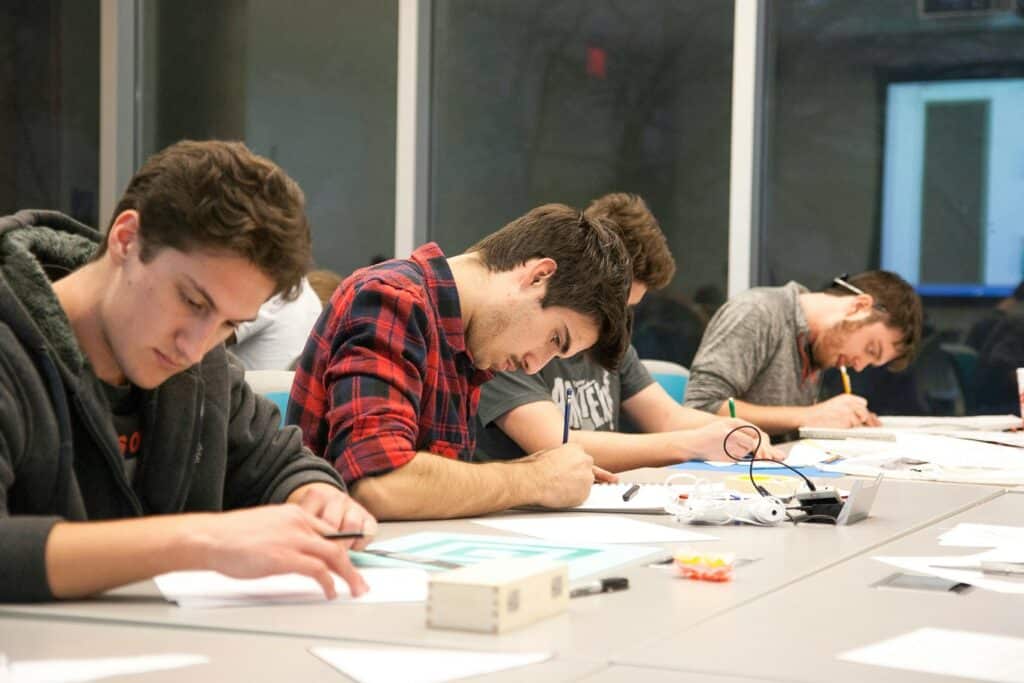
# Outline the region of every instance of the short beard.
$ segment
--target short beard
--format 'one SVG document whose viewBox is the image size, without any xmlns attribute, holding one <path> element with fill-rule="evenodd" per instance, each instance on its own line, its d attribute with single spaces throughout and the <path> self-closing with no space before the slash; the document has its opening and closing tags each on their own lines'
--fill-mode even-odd
<svg viewBox="0 0 1024 683">
<path fill-rule="evenodd" d="M 823 332 L 812 344 L 812 358 L 815 368 L 820 369 L 827 367 L 845 341 L 846 337 L 867 325 L 877 322 L 878 318 L 875 314 L 861 320 L 841 320 Z"/>
<path fill-rule="evenodd" d="M 493 363 L 494 359 L 480 359 L 479 354 L 480 350 L 486 347 L 487 343 L 502 334 L 510 327 L 512 320 L 511 316 L 506 312 L 493 309 L 487 309 L 483 316 L 476 319 L 472 325 L 467 327 L 465 334 L 466 338 L 466 346 L 473 358 L 474 362 L 485 361 Z"/>
</svg>

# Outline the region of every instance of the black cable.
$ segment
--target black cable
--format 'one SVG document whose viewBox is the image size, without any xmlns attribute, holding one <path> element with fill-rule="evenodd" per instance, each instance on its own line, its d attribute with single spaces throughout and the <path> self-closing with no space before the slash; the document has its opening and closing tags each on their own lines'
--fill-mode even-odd
<svg viewBox="0 0 1024 683">
<path fill-rule="evenodd" d="M 769 497 L 773 495 L 755 482 L 753 475 L 753 462 L 773 462 L 783 466 L 798 475 L 807 485 L 810 491 L 817 491 L 812 481 L 797 469 L 783 462 L 764 458 L 757 458 L 752 455 L 760 449 L 762 442 L 761 431 L 750 425 L 740 425 L 730 430 L 726 435 L 723 441 L 723 450 L 730 459 L 741 463 L 750 462 L 748 473 L 753 489 L 763 497 Z M 742 458 L 735 457 L 728 451 L 728 440 L 735 432 L 747 429 L 754 430 L 756 435 L 756 443 L 752 451 Z"/>
</svg>

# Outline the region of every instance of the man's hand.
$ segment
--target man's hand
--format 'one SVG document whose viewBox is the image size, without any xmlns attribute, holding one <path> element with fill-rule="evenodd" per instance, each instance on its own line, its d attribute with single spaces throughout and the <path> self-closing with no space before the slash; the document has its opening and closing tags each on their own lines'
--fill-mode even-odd
<svg viewBox="0 0 1024 683">
<path fill-rule="evenodd" d="M 755 426 L 745 421 L 732 418 L 721 418 L 695 429 L 681 430 L 666 433 L 669 448 L 677 455 L 680 461 L 699 459 L 730 462 L 743 458 L 753 452 L 756 458 L 776 460 L 783 460 L 786 455 L 771 445 L 769 437 Z"/>
<path fill-rule="evenodd" d="M 528 493 L 528 497 L 534 500 L 537 505 L 553 508 L 566 508 L 578 505 L 586 499 L 597 474 L 594 467 L 592 457 L 585 453 L 581 446 L 571 443 L 536 453 L 516 461 L 515 464 L 532 468 L 528 480 L 533 490 Z"/>
<path fill-rule="evenodd" d="M 861 426 L 880 426 L 880 422 L 875 414 L 868 409 L 867 400 L 862 397 L 851 394 L 840 394 L 828 400 L 816 404 L 807 408 L 802 425 L 806 426 L 847 428 Z"/>
<path fill-rule="evenodd" d="M 362 532 L 364 537 L 354 541 L 339 541 L 356 550 L 361 550 L 369 544 L 377 531 L 377 521 L 372 515 L 346 493 L 334 486 L 319 481 L 296 488 L 289 496 L 286 502 L 296 504 L 310 514 L 322 520 L 332 527 L 331 531 Z"/>
<path fill-rule="evenodd" d="M 323 538 L 323 534 L 339 529 L 294 504 L 286 504 L 253 508 L 230 512 L 194 516 L 198 521 L 191 530 L 191 538 L 198 543 L 200 558 L 198 565 L 237 578 L 253 578 L 292 572 L 308 576 L 319 582 L 328 600 L 337 596 L 331 571 L 339 575 L 348 585 L 353 596 L 361 595 L 368 590 L 367 584 L 353 566 L 343 545 Z"/>
</svg>

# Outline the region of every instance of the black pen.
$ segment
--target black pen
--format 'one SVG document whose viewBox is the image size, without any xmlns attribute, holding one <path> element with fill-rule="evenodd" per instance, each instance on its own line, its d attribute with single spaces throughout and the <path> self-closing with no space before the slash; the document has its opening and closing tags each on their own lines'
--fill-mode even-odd
<svg viewBox="0 0 1024 683">
<path fill-rule="evenodd" d="M 363 532 L 333 532 L 331 533 L 322 534 L 322 538 L 329 540 L 360 539 L 365 537 Z"/>
<path fill-rule="evenodd" d="M 629 582 L 628 578 L 622 577 L 610 577 L 578 585 L 570 590 L 570 598 L 573 598 L 609 592 L 621 591 L 629 588 Z"/>
<path fill-rule="evenodd" d="M 562 444 L 567 444 L 569 439 L 570 420 L 571 412 L 571 404 L 573 392 L 572 387 L 566 387 L 565 398 L 563 428 Z"/>
<path fill-rule="evenodd" d="M 634 483 L 622 496 L 622 501 L 627 502 L 640 490 L 640 485 Z"/>
</svg>

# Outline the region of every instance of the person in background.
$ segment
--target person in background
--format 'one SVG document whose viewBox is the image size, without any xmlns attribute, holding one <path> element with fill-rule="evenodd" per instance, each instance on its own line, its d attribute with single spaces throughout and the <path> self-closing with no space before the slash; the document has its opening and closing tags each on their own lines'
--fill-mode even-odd
<svg viewBox="0 0 1024 683">
<path fill-rule="evenodd" d="M 341 283 L 343 278 L 335 272 L 327 269 L 316 269 L 307 274 L 306 278 L 319 299 L 321 303 L 322 307 L 326 307 L 330 299 L 334 292 Z"/>
<path fill-rule="evenodd" d="M 985 346 L 993 330 L 1009 315 L 1024 315 L 1024 282 L 1020 282 L 1009 296 L 999 301 L 991 311 L 975 323 L 970 329 L 965 339 L 965 344 L 980 352 Z"/>
<path fill-rule="evenodd" d="M 260 308 L 255 320 L 239 324 L 227 341 L 231 351 L 247 370 L 286 370 L 291 369 L 302 350 L 312 328 L 322 309 L 322 303 L 307 278 L 303 278 L 296 295 L 291 299 L 279 294 L 273 297 Z"/>
<path fill-rule="evenodd" d="M 1016 376 L 1016 369 L 1024 366 L 1024 281 L 1015 288 L 1011 295 L 997 304 L 994 311 L 976 324 L 969 333 L 967 343 L 979 351 L 974 375 L 975 407 L 980 414 L 1016 414 L 1020 412 L 1020 399 Z"/>
<path fill-rule="evenodd" d="M 641 358 L 669 361 L 688 368 L 692 363 L 708 320 L 702 310 L 677 292 L 662 291 L 650 291 L 633 307 L 634 317 L 633 345 Z"/>
<path fill-rule="evenodd" d="M 534 209 L 455 257 L 447 257 L 435 243 L 420 246 L 408 259 L 391 260 L 358 271 L 344 281 L 315 327 L 298 364 L 286 420 L 301 427 L 307 446 L 333 463 L 357 499 L 380 519 L 420 519 L 471 516 L 523 505 L 570 507 L 585 500 L 595 476 L 592 459 L 577 443 L 560 446 L 505 463 L 475 463 L 476 415 L 480 387 L 496 371 L 538 372 L 554 357 L 570 357 L 589 349 L 598 365 L 615 369 L 628 345 L 627 297 L 631 279 L 628 253 L 612 227 L 567 206 L 554 204 Z"/>
<path fill-rule="evenodd" d="M 500 372 L 482 387 L 478 419 L 481 427 L 478 459 L 507 460 L 560 445 L 563 434 L 563 418 L 569 389 L 575 393 L 570 403 L 570 443 L 579 443 L 601 468 L 616 472 L 639 467 L 669 465 L 692 459 L 729 460 L 722 447 L 729 432 L 746 423 L 687 408 L 674 401 L 650 375 L 631 345 L 616 371 L 603 368 L 585 353 L 567 358 L 555 358 L 537 373 Z M 659 224 L 641 197 L 625 193 L 612 193 L 593 201 L 586 211 L 587 218 L 605 220 L 615 229 L 630 254 L 633 278 L 628 303 L 635 306 L 647 291 L 663 289 L 671 280 L 677 268 Z M 734 433 L 730 453 L 747 453 L 755 446 L 751 433 L 741 430 Z M 628 415 L 643 434 L 616 434 L 620 427 L 620 410 Z M 758 457 L 781 456 L 764 436 Z"/>
<path fill-rule="evenodd" d="M 736 413 L 773 435 L 787 435 L 803 425 L 843 427 L 878 424 L 865 399 L 847 392 L 817 403 L 821 369 L 841 366 L 858 371 L 869 365 L 899 370 L 909 365 L 921 342 L 922 304 L 911 286 L 896 274 L 885 271 L 868 271 L 848 279 L 839 277 L 823 292 L 812 292 L 794 281 L 780 287 L 753 288 L 726 302 L 710 321 L 690 371 L 685 402 L 688 406 L 720 415 L 729 415 L 729 398 L 735 398 Z"/>
<path fill-rule="evenodd" d="M 322 537 L 339 529 L 372 535 L 377 523 L 348 493 L 332 468 L 303 448 L 297 429 L 278 429 L 276 408 L 247 388 L 241 367 L 227 354 L 222 343 L 237 326 L 256 317 L 260 306 L 274 295 L 295 293 L 310 260 L 310 237 L 301 190 L 280 168 L 238 143 L 182 141 L 151 157 L 132 178 L 104 235 L 54 211 L 25 211 L 0 219 L 0 537 L 0 601 L 33 601 L 83 597 L 174 570 L 207 569 L 242 578 L 294 572 L 314 578 L 329 598 L 335 596 L 334 571 L 359 595 L 368 588 L 348 559 L 345 543 Z"/>
</svg>

